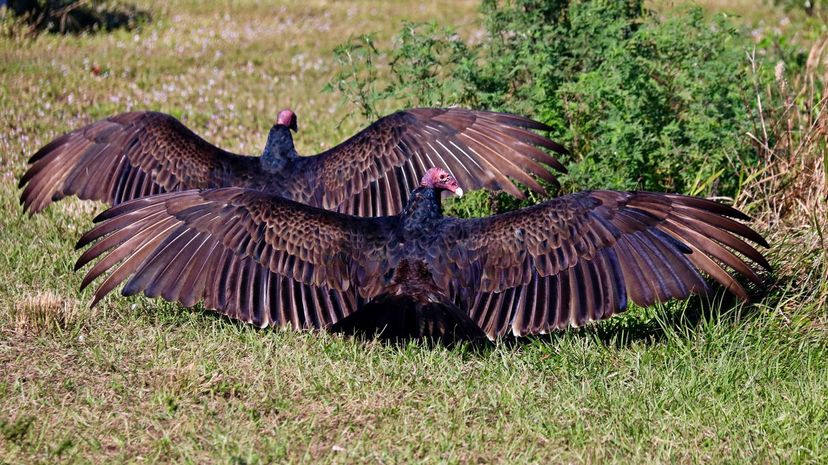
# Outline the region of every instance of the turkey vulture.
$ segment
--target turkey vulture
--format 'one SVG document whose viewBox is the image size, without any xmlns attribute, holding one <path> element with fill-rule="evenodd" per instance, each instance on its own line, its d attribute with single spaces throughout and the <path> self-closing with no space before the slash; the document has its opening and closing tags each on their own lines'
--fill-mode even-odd
<svg viewBox="0 0 828 465">
<path fill-rule="evenodd" d="M 70 195 L 107 202 L 112 205 L 148 195 L 192 189 L 242 187 L 265 191 L 306 204 L 361 216 L 397 215 L 405 204 L 409 194 L 429 166 L 441 164 L 471 188 L 501 189 L 519 198 L 524 195 L 509 177 L 542 194 L 545 190 L 529 173 L 554 183 L 556 179 L 543 164 L 565 171 L 559 162 L 538 147 L 544 147 L 563 154 L 567 151 L 556 143 L 531 131 L 552 129 L 542 123 L 511 114 L 455 109 L 420 108 L 402 111 L 383 117 L 341 144 L 312 157 L 299 157 L 294 147 L 291 131 L 297 131 L 296 115 L 284 109 L 271 129 L 261 157 L 236 155 L 211 145 L 170 115 L 153 112 L 125 113 L 101 120 L 57 138 L 36 152 L 29 161 L 31 165 L 20 181 L 24 211 L 39 212 L 51 202 Z"/>
<path fill-rule="evenodd" d="M 748 218 L 736 209 L 702 198 L 650 192 L 585 191 L 560 197 L 528 208 L 480 219 L 442 217 L 440 190 L 463 194 L 456 180 L 444 170 L 434 167 L 425 174 L 400 215 L 375 218 L 356 217 L 305 205 L 262 191 L 237 187 L 168 193 L 125 202 L 98 215 L 98 224 L 81 238 L 77 247 L 93 244 L 77 261 L 76 270 L 102 256 L 83 279 L 82 288 L 103 274 L 109 274 L 95 293 L 94 304 L 124 280 L 123 295 L 146 294 L 191 306 L 199 302 L 232 318 L 259 326 L 276 325 L 323 329 L 384 328 L 395 336 L 471 337 L 536 334 L 603 319 L 624 310 L 630 301 L 643 305 L 710 292 L 704 273 L 745 301 L 749 296 L 736 274 L 760 285 L 759 268 L 771 269 L 767 260 L 743 239 L 768 247 L 763 237 L 739 221 Z"/>
</svg>

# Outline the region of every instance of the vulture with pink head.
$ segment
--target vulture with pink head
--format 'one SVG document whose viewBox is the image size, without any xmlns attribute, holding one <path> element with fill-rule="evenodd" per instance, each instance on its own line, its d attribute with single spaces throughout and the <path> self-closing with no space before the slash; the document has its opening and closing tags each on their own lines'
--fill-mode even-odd
<svg viewBox="0 0 828 465">
<path fill-rule="evenodd" d="M 236 187 L 168 193 L 132 200 L 107 210 L 95 220 L 99 223 L 81 238 L 79 247 L 92 244 L 78 260 L 77 269 L 98 259 L 82 281 L 84 288 L 101 275 L 106 276 L 95 294 L 95 302 L 126 280 L 123 295 L 142 293 L 191 306 L 198 302 L 227 316 L 258 326 L 291 326 L 298 329 L 375 330 L 391 337 L 479 338 L 542 333 L 603 319 L 625 310 L 630 302 L 642 305 L 711 292 L 706 276 L 742 299 L 749 299 L 744 280 L 759 284 L 762 269 L 771 270 L 767 260 L 747 241 L 767 247 L 764 238 L 740 221 L 748 218 L 734 208 L 703 198 L 648 192 L 587 191 L 559 197 L 532 207 L 481 219 L 458 219 L 441 215 L 441 190 L 463 195 L 457 181 L 445 169 L 428 169 L 399 215 L 374 218 L 357 217 L 309 206 L 261 190 Z"/>
<path fill-rule="evenodd" d="M 544 124 L 512 114 L 456 109 L 419 108 L 402 111 L 383 117 L 341 144 L 314 156 L 298 156 L 290 133 L 297 130 L 296 116 L 291 110 L 282 110 L 271 130 L 261 157 L 236 155 L 207 142 L 170 115 L 153 112 L 124 113 L 98 121 L 53 140 L 31 157 L 29 169 L 20 181 L 24 209 L 36 214 L 55 201 L 71 195 L 116 205 L 129 200 L 160 193 L 223 187 L 240 187 L 263 191 L 306 204 L 360 216 L 380 216 L 398 214 L 428 167 L 442 165 L 469 188 L 499 189 L 519 197 L 524 197 L 512 179 L 541 194 L 545 190 L 530 174 L 554 183 L 555 179 L 545 165 L 563 171 L 564 167 L 540 147 L 566 154 L 562 146 L 532 131 L 551 129 Z"/>
</svg>

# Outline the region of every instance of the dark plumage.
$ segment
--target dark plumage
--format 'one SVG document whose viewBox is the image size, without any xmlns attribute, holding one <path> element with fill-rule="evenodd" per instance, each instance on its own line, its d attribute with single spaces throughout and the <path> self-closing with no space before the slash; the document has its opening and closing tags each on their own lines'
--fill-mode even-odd
<svg viewBox="0 0 828 465">
<path fill-rule="evenodd" d="M 383 117 L 338 146 L 312 157 L 299 157 L 294 147 L 291 130 L 297 130 L 296 117 L 290 110 L 284 110 L 271 130 L 262 157 L 243 156 L 227 152 L 206 142 L 169 114 L 150 112 L 125 113 L 101 120 L 57 138 L 36 152 L 29 161 L 31 165 L 20 181 L 23 208 L 35 214 L 52 202 L 70 195 L 106 202 L 113 205 L 152 194 L 204 188 L 241 187 L 259 190 L 318 207 L 363 216 L 379 216 L 399 213 L 407 201 L 409 194 L 430 165 L 441 164 L 471 188 L 501 189 L 521 198 L 523 194 L 509 178 L 516 180 L 541 194 L 545 191 L 529 173 L 550 181 L 556 180 L 544 164 L 563 171 L 563 165 L 538 147 L 566 153 L 561 146 L 533 131 L 551 129 L 533 120 L 509 114 L 455 109 L 411 109 Z"/>
<path fill-rule="evenodd" d="M 77 268 L 100 258 L 83 279 L 83 287 L 102 274 L 108 276 L 95 293 L 95 302 L 125 280 L 124 295 L 143 293 L 191 305 L 199 302 L 228 316 L 260 326 L 289 325 L 295 328 L 344 329 L 380 326 L 405 336 L 441 336 L 454 332 L 466 337 L 535 334 L 603 319 L 624 310 L 630 301 L 642 305 L 709 292 L 703 272 L 743 300 L 749 295 L 735 275 L 760 284 L 759 268 L 771 269 L 763 256 L 743 239 L 768 247 L 762 236 L 738 221 L 748 217 L 730 207 L 702 198 L 643 192 L 590 191 L 568 195 L 525 209 L 481 219 L 460 219 L 441 216 L 440 190 L 462 193 L 453 177 L 439 168 L 428 171 L 399 216 L 363 218 L 322 210 L 251 189 L 229 188 L 164 194 L 131 201 L 103 212 L 96 220 L 100 223 L 82 237 L 79 246 L 94 244 L 78 259 Z"/>
</svg>

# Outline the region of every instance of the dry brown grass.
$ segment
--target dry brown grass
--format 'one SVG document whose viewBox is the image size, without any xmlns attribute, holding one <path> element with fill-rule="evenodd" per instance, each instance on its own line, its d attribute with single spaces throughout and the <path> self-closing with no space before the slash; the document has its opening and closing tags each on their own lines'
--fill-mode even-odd
<svg viewBox="0 0 828 465">
<path fill-rule="evenodd" d="M 765 200 L 763 211 L 773 223 L 808 224 L 813 219 L 818 220 L 817 229 L 821 229 L 821 218 L 826 218 L 828 193 L 824 154 L 828 137 L 828 113 L 825 108 L 828 101 L 828 72 L 826 67 L 828 60 L 828 35 L 813 43 L 806 63 L 805 72 L 796 76 L 790 83 L 786 77 L 784 62 L 778 62 L 775 70 L 776 86 L 757 93 L 758 128 L 748 136 L 753 140 L 766 169 L 755 183 L 751 183 L 753 197 Z M 762 103 L 763 97 L 766 102 L 771 102 L 771 106 Z"/>
<path fill-rule="evenodd" d="M 826 170 L 828 139 L 828 34 L 814 42 L 810 49 L 804 71 L 789 80 L 784 63 L 780 61 L 775 68 L 775 85 L 763 89 L 757 88 L 755 104 L 757 117 L 754 131 L 748 134 L 762 162 L 761 168 L 754 172 L 738 200 L 741 205 L 756 213 L 756 222 L 766 233 L 774 247 L 771 253 L 778 257 L 802 257 L 803 261 L 779 259 L 776 274 L 788 278 L 787 285 L 809 295 L 809 299 L 816 308 L 828 307 L 828 240 L 828 174 Z M 797 294 L 797 298 L 788 300 L 783 308 L 796 308 L 801 295 Z"/>
<path fill-rule="evenodd" d="M 49 290 L 26 295 L 15 302 L 8 316 L 13 331 L 19 335 L 32 336 L 40 336 L 69 329 L 80 322 L 82 312 L 80 302 L 76 299 L 69 297 L 59 296 Z"/>
</svg>

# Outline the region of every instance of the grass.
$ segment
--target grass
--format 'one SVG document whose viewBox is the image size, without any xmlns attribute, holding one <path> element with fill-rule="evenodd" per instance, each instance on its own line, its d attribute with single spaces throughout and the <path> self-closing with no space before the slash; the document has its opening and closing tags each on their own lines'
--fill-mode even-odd
<svg viewBox="0 0 828 465">
<path fill-rule="evenodd" d="M 59 134 L 115 112 L 147 108 L 172 112 L 213 143 L 238 152 L 257 153 L 279 108 L 291 106 L 300 117 L 299 150 L 308 154 L 342 139 L 365 123 L 334 95 L 319 92 L 332 74 L 331 50 L 348 36 L 378 30 L 378 40 L 388 40 L 403 19 L 433 19 L 458 24 L 470 35 L 478 28 L 474 2 L 305 1 L 270 6 L 248 1 L 204 7 L 184 0 L 151 10 L 155 20 L 140 31 L 73 37 L 0 38 L 0 262 L 0 463 L 182 462 L 187 463 L 642 463 L 828 463 L 828 321 L 826 272 L 824 167 L 795 147 L 766 143 L 768 170 L 755 178 L 739 202 L 756 216 L 755 226 L 769 235 L 777 278 L 766 298 L 748 307 L 721 302 L 700 313 L 699 302 L 658 306 L 582 330 L 489 347 L 392 346 L 331 335 L 255 329 L 157 300 L 112 296 L 90 310 L 90 294 L 77 292 L 81 276 L 71 270 L 78 253 L 72 247 L 101 206 L 72 200 L 57 203 L 32 219 L 21 214 L 16 183 L 30 154 Z M 793 111 L 766 108 L 769 118 L 792 118 Z M 798 173 L 783 184 L 781 170 Z M 806 153 L 821 154 L 817 146 L 807 143 Z M 793 126 L 810 127 L 811 122 L 795 120 Z"/>
</svg>

